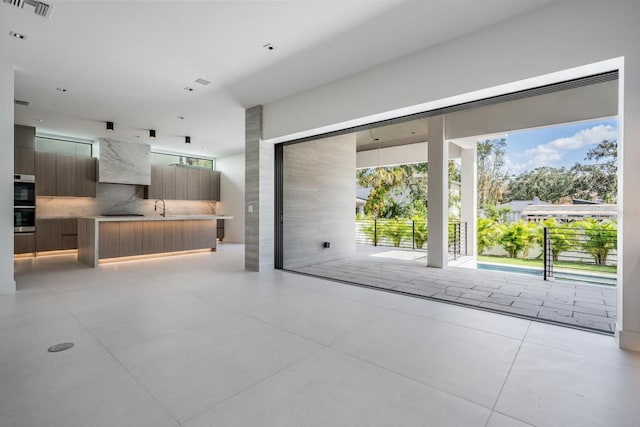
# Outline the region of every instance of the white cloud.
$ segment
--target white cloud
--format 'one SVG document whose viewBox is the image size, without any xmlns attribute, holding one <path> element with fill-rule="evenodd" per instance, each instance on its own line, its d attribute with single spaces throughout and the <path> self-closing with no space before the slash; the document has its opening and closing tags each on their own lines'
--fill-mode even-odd
<svg viewBox="0 0 640 427">
<path fill-rule="evenodd" d="M 557 139 L 547 143 L 539 145 L 533 148 L 526 150 L 522 156 L 525 160 L 524 163 L 512 163 L 514 167 L 512 170 L 516 173 L 534 169 L 538 167 L 547 166 L 553 167 L 558 165 L 558 163 L 563 157 L 565 153 L 571 150 L 581 149 L 590 146 L 595 145 L 606 139 L 611 140 L 617 138 L 617 132 L 616 128 L 610 125 L 600 125 L 590 128 L 581 130 L 577 132 L 572 136 Z"/>
</svg>

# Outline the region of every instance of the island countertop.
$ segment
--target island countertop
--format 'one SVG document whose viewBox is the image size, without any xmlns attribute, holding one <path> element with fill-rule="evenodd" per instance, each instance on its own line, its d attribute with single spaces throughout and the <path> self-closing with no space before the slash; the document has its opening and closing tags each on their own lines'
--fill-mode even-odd
<svg viewBox="0 0 640 427">
<path fill-rule="evenodd" d="M 94 220 L 97 222 L 102 222 L 145 221 L 169 221 L 192 220 L 217 220 L 232 219 L 235 217 L 228 215 L 200 214 L 183 214 L 181 215 L 170 215 L 164 216 L 158 215 L 130 216 L 126 215 L 120 216 L 95 216 L 82 217 L 80 218 Z"/>
<path fill-rule="evenodd" d="M 162 215 L 139 216 L 135 215 L 107 216 L 87 216 L 78 218 L 78 260 L 93 267 L 98 266 L 100 260 L 129 257 L 157 255 L 172 253 L 181 253 L 197 250 L 216 251 L 217 220 L 234 219 L 231 215 L 191 215 Z"/>
</svg>

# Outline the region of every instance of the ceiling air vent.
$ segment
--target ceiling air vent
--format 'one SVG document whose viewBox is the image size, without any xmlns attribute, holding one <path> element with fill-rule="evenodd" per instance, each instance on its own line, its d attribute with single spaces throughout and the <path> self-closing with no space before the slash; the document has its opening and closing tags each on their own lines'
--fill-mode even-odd
<svg viewBox="0 0 640 427">
<path fill-rule="evenodd" d="M 4 3 L 7 3 L 18 8 L 24 9 L 26 5 L 33 8 L 33 12 L 37 15 L 47 18 L 49 18 L 51 14 L 53 7 L 43 2 L 35 0 L 3 0 Z"/>
<path fill-rule="evenodd" d="M 22 100 L 14 99 L 15 104 L 17 105 L 24 106 L 26 107 L 30 105 L 30 103 L 31 102 Z"/>
</svg>

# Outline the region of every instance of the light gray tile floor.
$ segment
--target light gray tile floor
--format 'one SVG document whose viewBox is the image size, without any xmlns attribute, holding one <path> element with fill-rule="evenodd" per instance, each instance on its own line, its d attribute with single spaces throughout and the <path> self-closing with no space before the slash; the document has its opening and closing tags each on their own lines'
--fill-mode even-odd
<svg viewBox="0 0 640 427">
<path fill-rule="evenodd" d="M 95 269 L 85 268 L 69 256 L 16 261 L 17 294 L 0 296 L 0 423 L 1 427 L 168 426 L 453 426 L 636 426 L 640 415 L 637 397 L 640 393 L 640 354 L 620 350 L 612 337 L 461 307 L 282 271 L 248 272 L 243 270 L 243 246 L 222 244 L 217 252 L 108 265 Z M 70 351 L 52 354 L 46 351 L 49 346 L 66 340 L 76 343 Z M 437 279 L 447 287 L 447 275 Z"/>
<path fill-rule="evenodd" d="M 406 293 L 438 300 L 443 300 L 477 307 L 610 333 L 615 332 L 617 291 L 615 287 L 584 284 L 564 280 L 545 281 L 538 277 L 522 274 L 455 267 L 436 269 L 426 268 L 426 256 L 408 261 L 406 256 L 393 257 L 405 251 L 394 248 L 376 248 L 359 246 L 357 256 L 337 260 L 292 267 L 292 271 Z"/>
</svg>

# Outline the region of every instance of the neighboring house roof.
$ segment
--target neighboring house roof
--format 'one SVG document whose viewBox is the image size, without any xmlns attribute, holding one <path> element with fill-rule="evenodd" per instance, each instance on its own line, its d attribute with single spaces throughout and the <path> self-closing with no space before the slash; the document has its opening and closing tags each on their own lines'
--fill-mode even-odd
<svg viewBox="0 0 640 427">
<path fill-rule="evenodd" d="M 366 203 L 366 199 L 361 199 L 363 198 L 356 197 L 356 203 L 357 207 L 359 205 L 365 205 Z"/>
<path fill-rule="evenodd" d="M 542 203 L 548 203 L 546 202 L 542 202 L 534 200 L 515 200 L 499 205 L 499 207 L 507 207 L 511 208 L 511 212 L 521 212 L 527 207 L 531 205 L 539 206 L 541 202 Z"/>
<path fill-rule="evenodd" d="M 356 185 L 356 198 L 361 199 L 366 201 L 368 199 L 369 195 L 372 190 L 372 188 L 367 188 Z"/>
<path fill-rule="evenodd" d="M 616 217 L 618 208 L 617 205 L 611 204 L 579 204 L 575 205 L 528 205 L 522 212 L 522 216 L 533 217 L 544 217 L 548 216 L 563 217 Z"/>
</svg>

